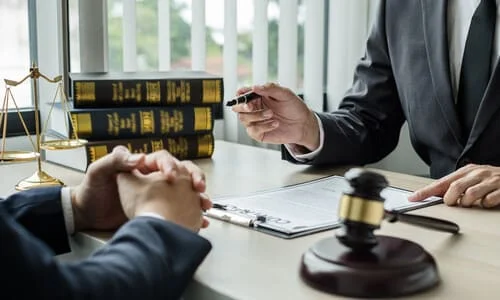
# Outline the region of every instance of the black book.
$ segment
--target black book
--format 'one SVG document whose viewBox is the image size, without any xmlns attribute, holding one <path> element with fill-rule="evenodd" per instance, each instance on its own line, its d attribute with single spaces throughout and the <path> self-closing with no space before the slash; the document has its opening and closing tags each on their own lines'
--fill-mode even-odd
<svg viewBox="0 0 500 300">
<path fill-rule="evenodd" d="M 139 106 L 174 106 L 188 104 L 194 105 L 221 104 L 223 95 L 223 77 L 200 71 L 169 71 L 167 72 L 126 72 L 104 73 L 69 73 L 71 91 L 70 92 L 75 108 L 93 108 Z"/>
<path fill-rule="evenodd" d="M 161 107 L 137 107 L 81 109 L 70 108 L 71 121 L 67 113 L 62 108 L 60 104 L 54 106 L 51 118 L 51 129 L 65 136 L 76 137 L 86 139 L 90 141 L 95 140 L 102 140 L 149 137 L 170 136 L 179 136 L 206 133 L 212 132 L 214 123 L 213 109 L 209 106 L 196 106 L 192 105 Z"/>
</svg>

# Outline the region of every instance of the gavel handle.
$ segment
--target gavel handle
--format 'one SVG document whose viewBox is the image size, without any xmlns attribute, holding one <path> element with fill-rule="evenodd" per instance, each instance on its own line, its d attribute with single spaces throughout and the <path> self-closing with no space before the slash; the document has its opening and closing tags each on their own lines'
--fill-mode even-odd
<svg viewBox="0 0 500 300">
<path fill-rule="evenodd" d="M 460 230 L 459 226 L 455 223 L 449 221 L 436 218 L 424 216 L 386 211 L 385 216 L 388 221 L 392 223 L 398 221 L 412 225 L 423 227 L 429 229 L 447 232 L 454 234 L 458 234 Z"/>
</svg>

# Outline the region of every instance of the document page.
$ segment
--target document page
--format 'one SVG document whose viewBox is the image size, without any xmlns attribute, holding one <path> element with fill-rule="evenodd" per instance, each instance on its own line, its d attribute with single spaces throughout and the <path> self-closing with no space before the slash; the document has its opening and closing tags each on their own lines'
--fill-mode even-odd
<svg viewBox="0 0 500 300">
<path fill-rule="evenodd" d="M 258 222 L 256 226 L 266 228 L 288 234 L 328 227 L 334 227 L 339 224 L 338 213 L 338 207 L 340 199 L 344 191 L 348 190 L 349 184 L 342 176 L 332 176 L 312 181 L 282 188 L 245 195 L 213 199 L 214 203 L 222 205 L 227 212 L 250 218 L 265 216 L 265 222 Z M 381 196 L 385 198 L 385 210 L 404 211 L 414 209 L 435 203 L 440 202 L 441 198 L 433 197 L 421 202 L 409 202 L 407 198 L 411 192 L 391 187 L 382 190 Z"/>
</svg>

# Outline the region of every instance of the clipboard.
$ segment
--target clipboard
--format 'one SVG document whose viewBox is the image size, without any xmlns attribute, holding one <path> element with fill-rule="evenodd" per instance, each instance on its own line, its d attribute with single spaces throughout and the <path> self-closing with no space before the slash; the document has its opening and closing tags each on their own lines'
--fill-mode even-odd
<svg viewBox="0 0 500 300">
<path fill-rule="evenodd" d="M 214 206 L 204 214 L 208 217 L 224 221 L 285 239 L 289 239 L 333 229 L 339 227 L 340 223 L 338 216 L 338 205 L 342 195 L 350 186 L 343 176 L 333 175 L 306 182 L 244 195 L 220 197 L 212 199 Z M 405 212 L 437 204 L 444 203 L 441 197 L 431 197 L 419 202 L 410 202 L 406 199 L 411 193 L 411 191 L 390 186 L 381 191 L 381 196 L 385 198 L 384 206 L 386 210 L 396 212 Z"/>
</svg>

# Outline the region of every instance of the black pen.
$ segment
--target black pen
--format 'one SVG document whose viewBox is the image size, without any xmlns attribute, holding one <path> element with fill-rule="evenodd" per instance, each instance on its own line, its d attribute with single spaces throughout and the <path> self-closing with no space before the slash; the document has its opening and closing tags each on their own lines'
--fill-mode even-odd
<svg viewBox="0 0 500 300">
<path fill-rule="evenodd" d="M 246 93 L 231 99 L 231 100 L 227 102 L 226 106 L 232 106 L 234 105 L 247 103 L 253 100 L 257 99 L 261 97 L 260 95 L 255 93 L 256 92 L 251 91 L 251 92 Z"/>
</svg>

